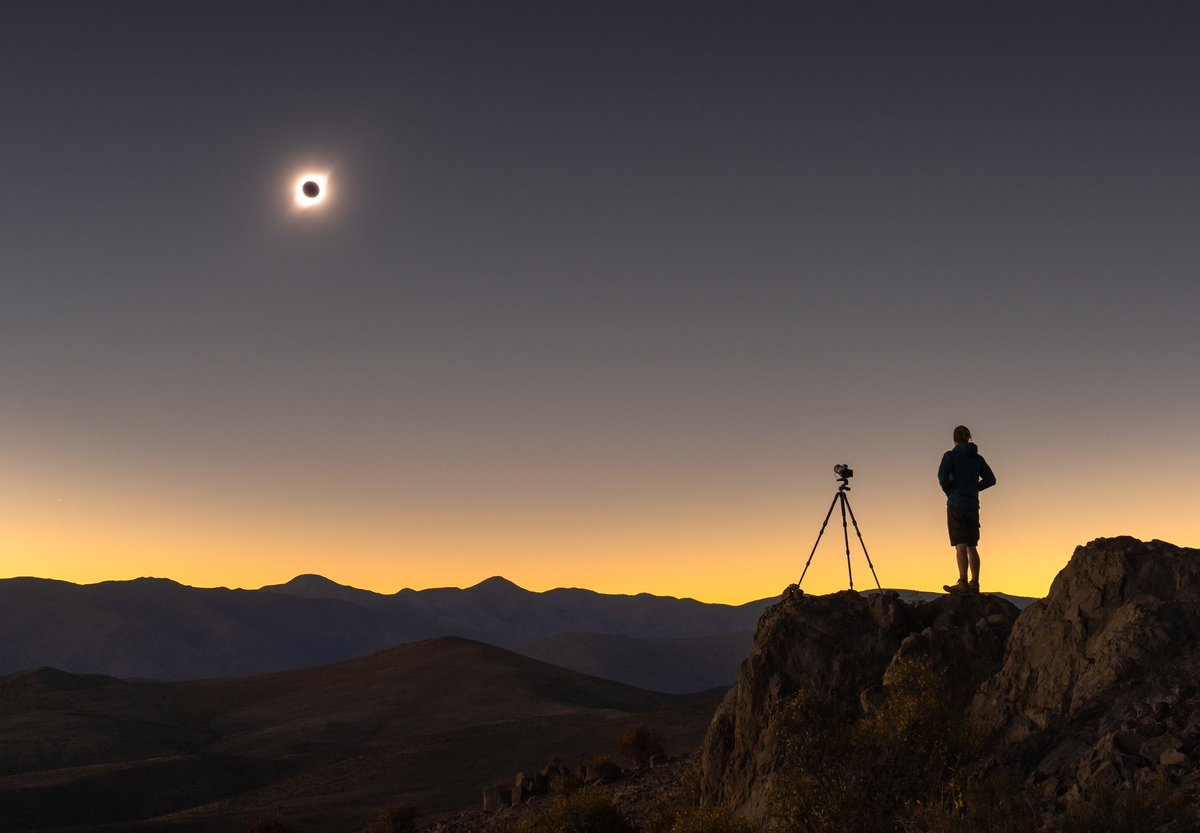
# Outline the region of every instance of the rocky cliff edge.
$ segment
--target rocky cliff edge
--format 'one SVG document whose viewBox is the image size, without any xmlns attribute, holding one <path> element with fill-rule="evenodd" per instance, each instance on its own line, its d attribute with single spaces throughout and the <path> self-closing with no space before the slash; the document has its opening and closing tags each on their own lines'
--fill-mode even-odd
<svg viewBox="0 0 1200 833">
<path fill-rule="evenodd" d="M 1016 764 L 1049 800 L 1062 800 L 1098 781 L 1113 784 L 1164 777 L 1178 781 L 1200 780 L 1195 762 L 1200 750 L 1200 551 L 1124 537 L 1097 540 L 1077 549 L 1045 598 L 1022 612 L 998 596 L 944 596 L 927 603 L 905 604 L 894 592 L 865 596 L 851 591 L 812 597 L 793 588 L 761 617 L 751 655 L 714 717 L 701 753 L 701 793 L 704 804 L 721 806 L 758 821 L 768 815 L 768 797 L 779 763 L 781 704 L 804 687 L 853 701 L 866 713 L 887 697 L 889 674 L 903 658 L 922 658 L 943 676 L 957 706 L 994 739 L 996 761 Z"/>
</svg>

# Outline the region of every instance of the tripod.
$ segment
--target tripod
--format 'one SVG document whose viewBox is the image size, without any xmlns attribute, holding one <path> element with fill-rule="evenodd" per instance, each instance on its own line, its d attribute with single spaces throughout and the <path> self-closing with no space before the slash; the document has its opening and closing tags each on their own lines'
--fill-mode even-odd
<svg viewBox="0 0 1200 833">
<path fill-rule="evenodd" d="M 841 483 L 836 492 L 825 517 L 813 548 L 798 582 L 797 587 L 802 583 L 831 516 L 835 505 L 840 502 L 847 566 L 849 576 L 850 590 L 854 590 L 852 569 L 850 559 L 850 549 L 846 519 L 848 512 L 869 567 L 874 578 L 878 589 L 882 590 L 864 542 L 846 492 L 850 490 L 848 476 L 839 477 Z"/>
</svg>

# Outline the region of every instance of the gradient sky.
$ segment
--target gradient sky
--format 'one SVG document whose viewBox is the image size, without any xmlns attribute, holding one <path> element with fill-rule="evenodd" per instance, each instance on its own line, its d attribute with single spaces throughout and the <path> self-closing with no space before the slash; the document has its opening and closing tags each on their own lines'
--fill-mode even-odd
<svg viewBox="0 0 1200 833">
<path fill-rule="evenodd" d="M 931 590 L 956 577 L 935 470 L 956 423 L 969 424 L 1000 482 L 983 500 L 984 588 L 1041 596 L 1078 543 L 1119 533 L 1200 546 L 1200 382 L 1200 7 L 1193 3 L 865 3 L 463 2 L 391 3 L 33 2 L 0 5 L 0 573 L 88 582 L 153 574 L 196 585 L 257 587 L 309 571 L 378 591 L 473 583 L 499 573 L 533 590 L 570 586 L 737 602 L 773 595 L 798 577 L 834 491 L 833 463 L 854 466 L 852 503 L 883 585 Z M 846 586 L 840 526 L 827 532 L 804 587 L 818 593 Z M 290 204 L 295 177 L 307 168 L 329 173 L 329 201 L 302 213 Z M 856 587 L 872 584 L 855 543 Z"/>
</svg>

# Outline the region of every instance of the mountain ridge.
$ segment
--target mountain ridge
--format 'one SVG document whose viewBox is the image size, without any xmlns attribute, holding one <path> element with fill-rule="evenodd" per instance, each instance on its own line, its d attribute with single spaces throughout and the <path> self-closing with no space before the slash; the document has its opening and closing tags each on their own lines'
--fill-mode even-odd
<svg viewBox="0 0 1200 833">
<path fill-rule="evenodd" d="M 0 674 L 46 665 L 77 673 L 98 673 L 120 678 L 175 680 L 249 675 L 330 663 L 399 645 L 442 636 L 459 636 L 512 650 L 569 632 L 631 637 L 648 650 L 658 641 L 685 638 L 726 640 L 729 634 L 751 633 L 766 602 L 729 606 L 653 595 L 615 596 L 570 587 L 533 593 L 498 575 L 465 589 L 404 590 L 385 595 L 342 585 L 316 574 L 301 574 L 283 585 L 269 585 L 261 589 L 193 588 L 168 579 L 150 577 L 85 585 L 28 577 L 0 580 Z M 737 666 L 727 653 L 704 660 L 714 666 L 700 675 L 705 685 L 714 680 L 731 681 Z M 626 682 L 645 682 L 644 677 L 624 675 L 621 661 L 601 668 L 590 665 L 583 669 Z M 557 658 L 540 650 L 537 658 L 553 662 Z"/>
<path fill-rule="evenodd" d="M 323 588 L 334 590 L 348 590 L 388 599 L 408 594 L 501 590 L 517 592 L 529 595 L 544 595 L 549 593 L 576 592 L 612 598 L 632 599 L 645 597 L 659 599 L 667 599 L 713 606 L 736 608 L 767 602 L 769 598 L 755 599 L 743 603 L 705 602 L 692 597 L 663 595 L 642 591 L 635 593 L 606 593 L 588 588 L 561 586 L 538 591 L 528 589 L 499 574 L 491 576 L 467 587 L 441 586 L 418 589 L 405 587 L 391 593 L 357 587 L 341 583 L 320 574 L 306 573 L 297 575 L 285 582 L 265 585 L 255 588 L 239 588 L 272 592 L 285 592 L 292 589 Z"/>
</svg>

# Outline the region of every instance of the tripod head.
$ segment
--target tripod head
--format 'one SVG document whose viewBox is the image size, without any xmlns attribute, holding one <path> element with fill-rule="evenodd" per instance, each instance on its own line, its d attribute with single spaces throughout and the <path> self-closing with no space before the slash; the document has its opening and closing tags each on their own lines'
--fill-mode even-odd
<svg viewBox="0 0 1200 833">
<path fill-rule="evenodd" d="M 839 491 L 848 491 L 852 488 L 849 485 L 849 478 L 853 477 L 854 473 L 852 469 L 846 464 L 834 464 L 833 469 L 837 478 L 840 482 Z"/>
</svg>

